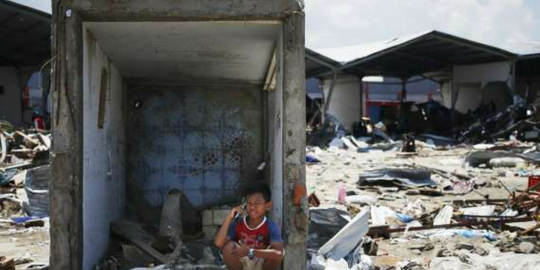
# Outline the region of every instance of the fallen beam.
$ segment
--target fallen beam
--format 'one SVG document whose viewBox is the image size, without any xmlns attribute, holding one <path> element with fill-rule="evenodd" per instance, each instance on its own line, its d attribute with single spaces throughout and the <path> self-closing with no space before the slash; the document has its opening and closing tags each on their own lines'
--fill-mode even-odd
<svg viewBox="0 0 540 270">
<path fill-rule="evenodd" d="M 490 221 L 482 220 L 472 220 L 464 222 L 452 224 L 440 225 L 430 225 L 419 227 L 410 227 L 390 228 L 387 226 L 383 226 L 371 227 L 366 235 L 385 234 L 398 232 L 411 231 L 418 231 L 438 229 L 443 229 L 459 227 L 465 227 L 477 225 L 487 225 L 502 224 L 514 222 L 520 222 L 531 221 L 533 220 L 530 216 L 525 218 L 500 218 L 496 220 L 488 220 Z"/>
<path fill-rule="evenodd" d="M 154 238 L 145 231 L 140 224 L 133 222 L 124 220 L 120 220 L 112 223 L 111 228 L 113 233 L 120 236 L 133 243 L 137 247 L 149 255 L 160 263 L 165 264 L 169 262 L 169 258 L 165 255 L 156 250 L 152 246 L 153 241 L 154 243 Z"/>
</svg>

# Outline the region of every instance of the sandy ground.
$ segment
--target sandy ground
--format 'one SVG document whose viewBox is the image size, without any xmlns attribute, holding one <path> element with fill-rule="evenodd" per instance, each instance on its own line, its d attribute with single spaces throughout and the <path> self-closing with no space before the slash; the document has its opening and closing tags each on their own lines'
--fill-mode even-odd
<svg viewBox="0 0 540 270">
<path fill-rule="evenodd" d="M 48 264 L 49 260 L 49 248 L 50 244 L 49 225 L 48 219 L 45 219 L 45 227 L 38 227 L 26 228 L 0 222 L 0 256 L 5 256 L 9 259 L 13 258 L 18 259 L 27 258 L 32 260 L 34 264 L 39 263 Z M 7 211 L 2 213 L 0 218 L 5 220 L 11 217 L 21 216 L 22 213 L 20 208 L 15 211 Z M 17 188 L 16 191 L 17 198 L 20 200 L 26 200 L 26 194 L 24 188 Z M 26 176 L 26 172 L 22 172 L 14 177 L 15 182 L 22 182 Z M 16 269 L 26 269 L 29 263 L 16 266 Z"/>
<path fill-rule="evenodd" d="M 11 226 L 8 228 L 0 227 L 0 254 L 9 258 L 29 258 L 35 263 L 41 263 L 48 264 L 49 260 L 49 246 L 50 244 L 49 229 L 44 227 L 38 228 L 15 228 Z M 18 265 L 16 269 L 25 269 L 29 264 Z"/>
</svg>

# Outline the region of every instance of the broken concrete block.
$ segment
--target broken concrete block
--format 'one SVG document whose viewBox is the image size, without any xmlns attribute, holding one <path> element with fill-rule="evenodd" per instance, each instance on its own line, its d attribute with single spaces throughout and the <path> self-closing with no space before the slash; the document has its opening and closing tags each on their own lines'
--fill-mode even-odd
<svg viewBox="0 0 540 270">
<path fill-rule="evenodd" d="M 205 236 L 206 239 L 213 239 L 215 236 L 219 227 L 211 225 L 209 226 L 203 226 L 203 232 Z"/>
<path fill-rule="evenodd" d="M 221 225 L 229 213 L 231 211 L 228 209 L 220 209 L 218 210 L 213 210 L 213 225 Z"/>
<path fill-rule="evenodd" d="M 182 195 L 182 191 L 175 189 L 173 189 L 168 192 L 162 211 L 159 229 L 159 234 L 162 236 L 167 236 L 174 237 L 182 235 L 182 219 L 180 207 L 180 202 Z"/>
<path fill-rule="evenodd" d="M 204 210 L 202 213 L 202 218 L 203 226 L 209 226 L 213 225 L 213 210 Z"/>
</svg>

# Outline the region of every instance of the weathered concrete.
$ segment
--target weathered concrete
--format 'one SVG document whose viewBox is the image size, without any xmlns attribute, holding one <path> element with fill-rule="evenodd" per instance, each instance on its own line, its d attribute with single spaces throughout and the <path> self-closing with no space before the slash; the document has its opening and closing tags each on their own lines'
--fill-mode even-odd
<svg viewBox="0 0 540 270">
<path fill-rule="evenodd" d="M 52 53 L 57 58 L 53 61 L 51 86 L 54 101 L 52 118 L 53 136 L 52 160 L 51 195 L 51 214 L 50 218 L 51 252 L 50 265 L 51 269 L 66 270 L 81 269 L 82 261 L 82 135 L 83 128 L 82 105 L 82 26 L 80 17 L 77 12 L 71 12 L 70 17 L 66 17 L 66 9 L 56 1 L 53 1 L 52 46 Z"/>
<path fill-rule="evenodd" d="M 287 18 L 284 22 L 283 33 L 283 86 L 284 90 L 283 97 L 284 165 L 283 190 L 283 211 L 284 215 L 283 226 L 283 233 L 286 245 L 287 253 L 284 260 L 284 269 L 305 269 L 306 255 L 306 240 L 308 228 L 308 210 L 305 183 L 305 101 L 304 83 L 305 69 L 304 44 L 305 40 L 304 31 L 304 13 L 295 13 Z"/>
<path fill-rule="evenodd" d="M 83 78 L 83 160 L 83 236 L 83 269 L 90 270 L 107 251 L 110 237 L 110 223 L 120 218 L 125 209 L 125 173 L 126 169 L 125 154 L 125 131 L 123 83 L 122 78 L 115 66 L 101 49 L 99 44 L 89 31 L 84 31 Z M 99 127 L 99 115 L 103 116 L 103 125 Z M 100 106 L 101 101 L 105 104 Z M 103 114 L 100 109 L 104 109 Z"/>
<path fill-rule="evenodd" d="M 303 1 L 299 0 L 275 0 L 271 1 L 251 0 L 228 1 L 212 0 L 185 0 L 181 1 L 159 0 L 148 1 L 146 0 L 118 0 L 114 1 L 106 0 L 64 0 L 65 5 L 70 7 L 83 13 L 85 20 L 104 21 L 148 21 L 149 17 L 152 21 L 183 21 L 218 20 L 249 20 L 282 19 L 295 12 L 301 12 L 303 9 Z"/>
</svg>

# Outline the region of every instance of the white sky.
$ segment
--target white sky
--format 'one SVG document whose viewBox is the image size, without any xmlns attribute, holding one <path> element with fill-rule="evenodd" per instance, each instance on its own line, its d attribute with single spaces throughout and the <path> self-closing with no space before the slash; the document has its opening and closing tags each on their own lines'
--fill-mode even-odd
<svg viewBox="0 0 540 270">
<path fill-rule="evenodd" d="M 18 3 L 35 8 L 36 9 L 46 12 L 51 13 L 51 1 L 49 0 L 7 0 L 10 1 Z"/>
<path fill-rule="evenodd" d="M 536 0 L 304 0 L 306 7 L 306 46 L 313 49 L 317 49 L 359 44 L 399 37 L 430 30 L 438 30 L 469 39 L 511 50 L 526 43 L 537 47 L 540 53 L 540 1 Z M 51 9 L 50 0 L 10 0 L 50 13 Z"/>
<path fill-rule="evenodd" d="M 313 49 L 317 49 L 366 43 L 394 38 L 431 30 L 438 30 L 465 38 L 500 47 L 510 49 L 524 42 L 537 42 L 540 46 L 540 1 L 536 0 L 305 0 L 306 8 L 306 46 Z"/>
</svg>

